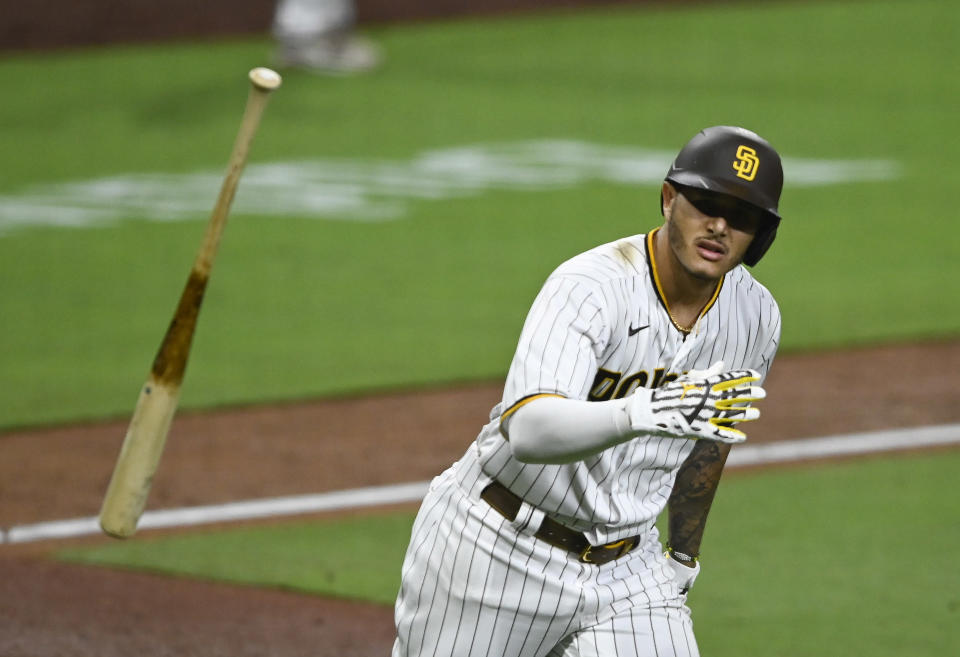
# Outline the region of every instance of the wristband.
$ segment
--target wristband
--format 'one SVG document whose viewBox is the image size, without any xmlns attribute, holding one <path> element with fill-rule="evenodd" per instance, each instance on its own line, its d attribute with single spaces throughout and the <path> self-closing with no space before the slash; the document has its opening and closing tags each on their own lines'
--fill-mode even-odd
<svg viewBox="0 0 960 657">
<path fill-rule="evenodd" d="M 675 550 L 670 546 L 668 544 L 666 549 L 671 558 L 672 558 L 679 562 L 686 564 L 696 564 L 699 560 L 699 555 L 693 556 Z"/>
</svg>

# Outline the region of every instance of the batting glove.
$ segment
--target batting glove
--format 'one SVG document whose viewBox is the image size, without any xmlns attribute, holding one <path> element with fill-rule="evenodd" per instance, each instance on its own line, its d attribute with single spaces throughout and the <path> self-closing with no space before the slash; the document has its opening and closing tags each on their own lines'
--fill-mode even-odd
<svg viewBox="0 0 960 657">
<path fill-rule="evenodd" d="M 685 594 L 692 588 L 695 581 L 700 572 L 700 564 L 698 560 L 692 568 L 674 559 L 668 550 L 665 554 L 669 568 L 673 573 L 673 580 L 678 586 L 680 594 Z"/>
<path fill-rule="evenodd" d="M 767 395 L 762 387 L 749 385 L 761 377 L 753 370 L 723 371 L 723 362 L 719 361 L 706 370 L 693 370 L 656 390 L 638 389 L 628 401 L 627 407 L 632 429 L 640 433 L 711 440 L 727 443 L 738 443 L 746 440 L 746 434 L 733 427 L 736 423 L 755 420 L 760 416 L 759 410 L 749 407 L 751 403 L 762 399 Z"/>
</svg>

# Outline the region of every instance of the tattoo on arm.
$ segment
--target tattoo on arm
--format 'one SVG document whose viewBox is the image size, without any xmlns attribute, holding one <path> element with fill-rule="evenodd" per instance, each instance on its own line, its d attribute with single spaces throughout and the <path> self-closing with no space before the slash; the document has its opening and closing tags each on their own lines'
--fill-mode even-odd
<svg viewBox="0 0 960 657">
<path fill-rule="evenodd" d="M 701 439 L 695 445 L 691 453 L 679 469 L 673 490 L 668 502 L 668 541 L 670 546 L 679 552 L 693 556 L 698 556 L 708 514 L 731 446 L 720 443 Z"/>
</svg>

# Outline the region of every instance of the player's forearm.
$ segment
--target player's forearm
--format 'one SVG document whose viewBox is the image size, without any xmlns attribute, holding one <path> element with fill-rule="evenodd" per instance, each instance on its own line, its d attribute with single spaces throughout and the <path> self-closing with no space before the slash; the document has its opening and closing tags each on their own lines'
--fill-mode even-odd
<svg viewBox="0 0 960 657">
<path fill-rule="evenodd" d="M 522 462 L 537 463 L 567 463 L 577 461 L 627 440 L 637 433 L 631 429 L 629 416 L 626 410 L 626 402 L 622 399 L 600 402 L 590 402 L 559 397 L 543 397 L 526 404 L 510 416 L 502 428 L 508 435 L 513 455 Z"/>
<path fill-rule="evenodd" d="M 702 440 L 696 443 L 693 450 L 679 469 L 674 487 L 668 502 L 668 543 L 674 551 L 694 557 L 698 556 L 707 518 L 717 489 L 730 446 L 717 442 Z"/>
</svg>

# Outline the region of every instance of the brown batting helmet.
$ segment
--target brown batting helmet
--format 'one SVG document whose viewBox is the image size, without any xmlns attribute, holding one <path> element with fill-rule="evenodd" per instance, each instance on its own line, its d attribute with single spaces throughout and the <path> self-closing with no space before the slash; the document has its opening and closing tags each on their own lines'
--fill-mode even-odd
<svg viewBox="0 0 960 657">
<path fill-rule="evenodd" d="M 730 196 L 762 210 L 766 220 L 760 226 L 742 261 L 749 266 L 755 265 L 769 248 L 775 237 L 781 218 L 778 212 L 778 204 L 783 184 L 783 171 L 780 157 L 770 144 L 754 132 L 739 127 L 727 126 L 714 126 L 702 130 L 681 149 L 664 179 L 678 186 L 705 190 Z"/>
</svg>

